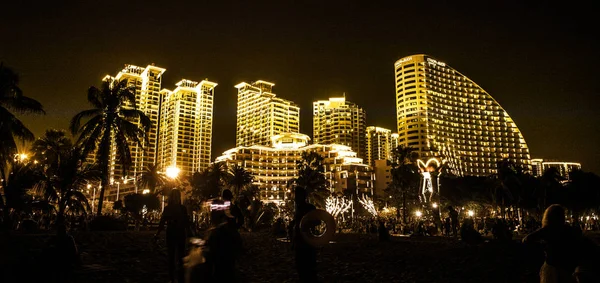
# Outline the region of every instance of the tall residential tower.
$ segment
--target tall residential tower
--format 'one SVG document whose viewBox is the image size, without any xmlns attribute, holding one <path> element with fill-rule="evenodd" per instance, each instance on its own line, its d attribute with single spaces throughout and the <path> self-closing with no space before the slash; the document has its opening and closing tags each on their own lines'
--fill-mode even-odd
<svg viewBox="0 0 600 283">
<path fill-rule="evenodd" d="M 161 111 L 159 143 L 157 155 L 157 163 L 160 170 L 166 170 L 170 167 L 178 168 L 182 175 L 189 175 L 207 168 L 211 161 L 211 148 L 213 113 L 214 89 L 218 84 L 205 80 L 198 82 L 182 79 L 173 91 L 162 89 L 163 101 L 161 107 Z"/>
<path fill-rule="evenodd" d="M 379 127 L 370 126 L 366 128 L 366 155 L 367 165 L 375 166 L 375 160 L 389 160 L 391 156 L 392 148 L 392 135 L 391 130 Z"/>
<path fill-rule="evenodd" d="M 313 102 L 313 137 L 314 143 L 321 144 L 339 144 L 349 146 L 357 153 L 359 158 L 365 158 L 366 146 L 365 142 L 366 136 L 366 114 L 365 110 L 352 102 L 346 101 L 345 97 L 333 97 L 328 100 L 321 100 Z"/>
<path fill-rule="evenodd" d="M 144 171 L 147 166 L 156 163 L 156 151 L 158 140 L 158 130 L 160 110 L 160 92 L 162 76 L 166 69 L 150 65 L 144 67 L 140 67 L 132 65 L 126 65 L 114 78 L 108 75 L 103 79 L 106 81 L 116 81 L 127 80 L 130 86 L 134 87 L 135 91 L 135 97 L 138 109 L 145 113 L 150 120 L 152 125 L 147 133 L 147 139 L 141 141 L 142 146 L 139 146 L 136 142 L 130 141 L 129 144 L 132 160 L 132 164 L 129 172 L 124 173 L 119 162 L 118 163 L 114 149 L 111 154 L 111 180 L 119 180 L 128 176 L 134 178 Z M 140 121 L 132 121 L 137 124 Z"/>
<path fill-rule="evenodd" d="M 395 62 L 395 77 L 397 112 L 398 144 L 414 147 L 423 159 L 429 156 L 439 156 L 446 160 L 449 169 L 453 174 L 483 176 L 495 173 L 497 162 L 506 159 L 531 170 L 529 150 L 524 138 L 514 121 L 492 96 L 470 79 L 444 63 L 429 56 L 420 54 L 405 57 Z"/>
<path fill-rule="evenodd" d="M 271 143 L 271 137 L 277 135 L 284 133 L 299 133 L 300 109 L 296 104 L 288 100 L 279 98 L 271 91 L 274 84 L 266 81 L 259 80 L 249 84 L 245 82 L 240 83 L 235 86 L 238 90 L 237 115 L 236 146 L 247 146 L 258 145 L 269 146 Z"/>
</svg>

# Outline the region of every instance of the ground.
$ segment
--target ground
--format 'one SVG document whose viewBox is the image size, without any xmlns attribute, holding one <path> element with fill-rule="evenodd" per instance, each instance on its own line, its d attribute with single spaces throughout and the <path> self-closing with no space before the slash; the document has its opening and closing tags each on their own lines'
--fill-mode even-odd
<svg viewBox="0 0 600 283">
<path fill-rule="evenodd" d="M 336 235 L 335 242 L 323 248 L 319 254 L 319 274 L 323 282 L 538 282 L 537 274 L 540 266 L 540 251 L 527 248 L 516 242 L 505 244 L 487 243 L 476 246 L 469 246 L 453 239 L 438 237 L 409 238 L 405 237 L 392 237 L 392 242 L 380 243 L 375 235 L 353 234 Z M 169 282 L 163 245 L 152 240 L 152 232 L 82 232 L 73 234 L 82 256 L 82 266 L 76 269 L 69 282 Z M 238 261 L 239 278 L 244 282 L 298 282 L 290 244 L 276 239 L 268 233 L 243 233 L 245 252 Z M 0 282 L 26 282 L 39 275 L 39 255 L 49 236 L 39 235 L 14 235 L 9 239 L 4 238 L 0 247 L 0 269 L 4 269 Z"/>
</svg>

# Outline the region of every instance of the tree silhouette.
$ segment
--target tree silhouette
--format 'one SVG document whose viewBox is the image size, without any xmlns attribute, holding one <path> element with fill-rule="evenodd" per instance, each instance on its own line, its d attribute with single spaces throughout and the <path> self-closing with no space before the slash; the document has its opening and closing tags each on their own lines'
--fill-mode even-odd
<svg viewBox="0 0 600 283">
<path fill-rule="evenodd" d="M 77 144 L 81 146 L 84 158 L 88 153 L 95 152 L 96 161 L 99 165 L 102 176 L 98 209 L 98 215 L 101 215 L 105 189 L 109 186 L 110 164 L 111 149 L 115 148 L 117 157 L 123 168 L 123 172 L 127 172 L 132 162 L 128 141 L 132 141 L 142 146 L 142 139 L 151 126 L 151 121 L 143 112 L 137 109 L 135 97 L 135 88 L 128 85 L 128 80 L 112 81 L 104 81 L 100 89 L 93 86 L 88 90 L 87 100 L 94 108 L 82 111 L 72 118 L 70 128 L 72 133 L 79 136 Z M 81 125 L 82 119 L 88 119 L 86 123 Z"/>
<path fill-rule="evenodd" d="M 33 99 L 23 95 L 22 91 L 19 87 L 19 77 L 14 71 L 0 63 L 0 155 L 0 160 L 7 160 L 12 159 L 17 152 L 17 145 L 15 138 L 24 142 L 34 140 L 34 135 L 11 111 L 21 114 L 31 113 L 36 114 L 45 114 L 41 103 Z"/>
</svg>

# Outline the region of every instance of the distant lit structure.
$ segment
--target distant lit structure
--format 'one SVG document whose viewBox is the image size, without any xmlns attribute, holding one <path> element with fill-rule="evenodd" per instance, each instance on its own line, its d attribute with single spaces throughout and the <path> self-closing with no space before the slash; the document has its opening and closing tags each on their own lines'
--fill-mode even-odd
<svg viewBox="0 0 600 283">
<path fill-rule="evenodd" d="M 288 100 L 278 98 L 272 91 L 274 84 L 266 81 L 259 80 L 251 83 L 241 82 L 234 87 L 238 89 L 237 112 L 236 146 L 250 146 L 255 145 L 270 146 L 272 136 L 284 133 L 298 133 L 300 120 L 300 108 L 294 103 Z"/>
<path fill-rule="evenodd" d="M 532 175 L 536 177 L 541 177 L 544 173 L 544 172 L 550 168 L 555 168 L 562 177 L 566 180 L 570 180 L 570 173 L 574 170 L 581 170 L 582 168 L 581 164 L 576 162 L 555 161 L 551 160 L 537 159 L 531 159 L 532 167 Z"/>
<path fill-rule="evenodd" d="M 391 130 L 380 127 L 370 126 L 366 128 L 366 160 L 368 165 L 374 166 L 376 160 L 391 160 L 392 148 L 392 135 Z"/>
<path fill-rule="evenodd" d="M 176 88 L 172 91 L 164 88 L 161 92 L 163 99 L 161 108 L 159 144 L 157 155 L 157 163 L 161 171 L 175 166 L 180 169 L 182 175 L 191 175 L 208 167 L 211 161 L 211 152 L 214 96 L 214 90 L 217 84 L 206 80 L 199 82 L 183 79 L 176 84 Z"/>
<path fill-rule="evenodd" d="M 133 65 L 127 65 L 115 76 L 106 75 L 103 80 L 109 82 L 127 80 L 129 85 L 135 89 L 135 97 L 138 111 L 139 109 L 150 119 L 151 125 L 149 130 L 146 134 L 146 139 L 141 139 L 141 146 L 133 141 L 128 141 L 132 162 L 129 172 L 125 173 L 122 169 L 114 147 L 111 151 L 110 160 L 110 176 L 111 180 L 120 180 L 129 179 L 129 176 L 137 177 L 148 166 L 156 163 L 156 151 L 158 143 L 158 130 L 161 98 L 160 93 L 162 76 L 166 69 L 152 65 L 141 67 Z M 115 182 L 116 188 L 112 183 L 106 194 L 107 197 L 111 195 L 118 195 L 115 190 L 119 191 L 120 182 Z M 134 182 L 129 182 L 127 187 L 135 186 Z M 88 161 L 93 161 L 93 154 L 88 157 Z M 132 121 L 134 124 L 139 125 L 139 121 Z"/>
<path fill-rule="evenodd" d="M 398 144 L 415 148 L 421 158 L 427 159 L 432 156 L 440 156 L 446 160 L 449 172 L 459 175 L 485 176 L 496 173 L 496 162 L 506 159 L 529 170 L 531 169 L 529 150 L 524 138 L 513 120 L 494 98 L 470 79 L 446 64 L 429 56 L 420 54 L 405 57 L 395 62 Z"/>
<path fill-rule="evenodd" d="M 324 157 L 325 176 L 332 191 L 341 191 L 350 190 L 354 193 L 363 193 L 372 194 L 373 182 L 373 173 L 371 167 L 362 163 L 362 159 L 358 158 L 356 153 L 347 146 L 334 144 L 328 145 L 315 144 L 307 145 L 310 139 L 307 135 L 296 133 L 287 133 L 273 136 L 271 146 L 254 145 L 247 147 L 243 146 L 234 148 L 224 152 L 222 156 L 215 158 L 217 163 L 224 162 L 229 166 L 236 164 L 249 171 L 254 176 L 254 182 L 261 190 L 260 196 L 263 201 L 279 203 L 285 199 L 289 181 L 297 177 L 297 162 L 302 160 L 302 152 L 315 152 Z"/>
<path fill-rule="evenodd" d="M 351 147 L 353 151 L 357 152 L 359 158 L 365 158 L 366 144 L 365 145 L 366 123 L 366 111 L 354 103 L 348 101 L 343 97 L 332 97 L 327 100 L 320 100 L 313 102 L 313 138 L 315 143 L 322 144 L 339 144 Z"/>
<path fill-rule="evenodd" d="M 385 189 L 393 182 L 391 170 L 392 169 L 390 160 L 375 160 L 373 168 L 375 177 L 374 187 L 375 195 L 380 197 L 384 196 Z"/>
</svg>

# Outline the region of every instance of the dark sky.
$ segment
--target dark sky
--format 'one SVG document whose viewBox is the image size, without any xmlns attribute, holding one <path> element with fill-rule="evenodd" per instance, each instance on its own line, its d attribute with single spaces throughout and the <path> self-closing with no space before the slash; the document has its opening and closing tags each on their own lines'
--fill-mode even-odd
<svg viewBox="0 0 600 283">
<path fill-rule="evenodd" d="M 88 86 L 97 85 L 106 73 L 115 74 L 125 64 L 146 65 L 151 63 L 166 68 L 162 87 L 171 88 L 181 78 L 200 80 L 207 78 L 216 82 L 213 158 L 235 145 L 236 83 L 261 79 L 275 82 L 274 92 L 280 97 L 293 100 L 301 106 L 301 131 L 312 136 L 311 101 L 345 93 L 348 99 L 367 109 L 368 124 L 395 129 L 394 61 L 407 55 L 425 53 L 445 62 L 469 77 L 495 97 L 514 119 L 526 138 L 533 156 L 583 162 L 584 169 L 600 173 L 600 130 L 598 69 L 600 65 L 598 28 L 595 20 L 598 10 L 592 6 L 592 1 L 572 7 L 550 6 L 546 4 L 500 3 L 458 4 L 443 1 L 427 4 L 383 4 L 372 1 L 365 3 L 321 1 L 311 5 L 284 1 L 286 5 L 256 1 L 209 1 L 194 1 L 190 3 L 135 1 L 24 1 L 0 6 L 0 59 L 20 73 L 22 88 L 26 94 L 42 102 L 47 112 L 45 117 L 23 117 L 24 122 L 39 136 L 47 128 L 67 128 L 71 116 L 88 107 L 85 96 Z"/>
</svg>

